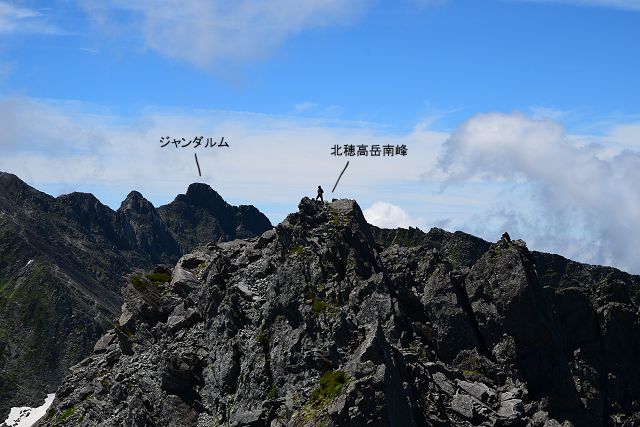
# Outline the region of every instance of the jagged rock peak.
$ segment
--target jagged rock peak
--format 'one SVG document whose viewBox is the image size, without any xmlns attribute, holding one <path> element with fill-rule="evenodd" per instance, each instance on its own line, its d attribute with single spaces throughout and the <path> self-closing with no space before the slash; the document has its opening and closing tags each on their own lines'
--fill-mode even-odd
<svg viewBox="0 0 640 427">
<path fill-rule="evenodd" d="M 319 251 L 338 266 L 339 276 L 343 276 L 350 271 L 360 278 L 368 277 L 381 270 L 381 265 L 375 242 L 372 236 L 370 228 L 366 221 L 358 204 L 353 200 L 345 199 L 335 200 L 330 203 L 321 203 L 304 197 L 299 204 L 298 211 L 287 216 L 285 220 L 276 227 L 279 246 L 283 251 L 301 251 L 305 248 L 313 248 Z M 350 266 L 345 269 L 347 262 Z"/>
<path fill-rule="evenodd" d="M 70 202 L 74 204 L 84 205 L 95 204 L 97 203 L 102 204 L 96 196 L 91 193 L 81 192 L 71 192 L 73 193 L 64 194 L 57 197 L 56 199 L 61 202 Z"/>
<path fill-rule="evenodd" d="M 292 224 L 298 224 L 318 225 L 324 223 L 329 223 L 333 225 L 341 225 L 352 224 L 366 228 L 367 233 L 370 234 L 368 228 L 369 227 L 359 206 L 355 200 L 347 199 L 335 199 L 329 203 L 320 203 L 305 196 L 300 202 L 298 206 L 298 212 L 288 215 L 285 222 Z"/>
<path fill-rule="evenodd" d="M 71 193 L 56 198 L 34 189 L 13 174 L 0 172 L 0 425 L 12 406 L 37 406 L 48 391 L 53 391 L 60 383 L 68 368 L 89 354 L 97 340 L 120 314 L 122 275 L 134 268 L 148 269 L 157 264 L 174 264 L 180 257 L 198 245 L 213 241 L 220 242 L 241 237 L 252 238 L 272 228 L 267 218 L 253 207 L 211 209 L 194 206 L 184 194 L 184 201 L 165 208 L 165 218 L 138 192 L 131 192 L 116 213 L 89 193 Z M 205 192 L 217 198 L 217 194 L 203 185 Z M 200 193 L 192 188 L 189 195 Z M 105 425 L 98 421 L 92 425 Z"/>
<path fill-rule="evenodd" d="M 73 192 L 68 194 L 58 196 L 56 199 L 57 204 L 67 215 L 71 215 L 77 220 L 83 223 L 107 220 L 114 221 L 115 213 L 111 208 L 104 204 L 95 196 L 91 193 L 77 192 Z"/>
<path fill-rule="evenodd" d="M 221 207 L 228 208 L 229 206 L 223 198 L 207 184 L 203 183 L 193 183 L 190 184 L 184 197 L 178 196 L 176 199 L 180 198 L 192 205 L 210 208 Z"/>
<path fill-rule="evenodd" d="M 353 425 L 423 426 L 562 426 L 633 425 L 640 417 L 635 397 L 640 389 L 638 364 L 638 310 L 631 298 L 621 298 L 621 284 L 597 285 L 602 301 L 590 297 L 591 289 L 567 282 L 566 288 L 542 288 L 535 269 L 535 260 L 522 241 L 504 239 L 493 245 L 454 232 L 419 236 L 425 243 L 411 246 L 375 244 L 357 202 L 343 199 L 324 204 L 303 197 L 297 211 L 276 227 L 255 238 L 211 243 L 181 258 L 173 270 L 163 269 L 132 275 L 123 292 L 125 303 L 119 321 L 96 345 L 93 355 L 71 369 L 45 419 L 44 426 L 99 425 L 109 427 L 124 425 L 336 426 Z"/>
<path fill-rule="evenodd" d="M 345 199 L 335 200 L 329 203 L 321 203 L 304 196 L 298 206 L 298 211 L 289 215 L 277 228 L 282 237 L 286 230 L 293 230 L 292 236 L 302 242 L 310 238 L 320 243 L 324 243 L 324 239 L 336 236 L 335 230 L 342 230 L 341 237 L 359 251 L 374 252 L 376 245 L 371 233 L 370 226 L 366 221 L 362 212 L 355 200 Z"/>
<path fill-rule="evenodd" d="M 11 182 L 16 183 L 24 183 L 23 181 L 19 179 L 16 175 L 9 173 L 0 171 L 0 182 L 5 183 Z"/>
<path fill-rule="evenodd" d="M 142 194 L 137 191 L 131 191 L 123 201 L 119 209 L 117 210 L 124 212 L 132 212 L 145 213 L 154 209 L 153 204 L 145 198 Z"/>
<path fill-rule="evenodd" d="M 127 202 L 136 201 L 143 199 L 146 200 L 142 194 L 140 192 L 133 190 L 127 195 L 123 202 L 123 204 Z"/>
<path fill-rule="evenodd" d="M 267 217 L 256 209 L 246 206 L 239 207 L 230 205 L 215 191 L 208 184 L 194 183 L 189 186 L 186 194 L 180 194 L 169 204 L 158 207 L 157 210 L 163 221 L 172 232 L 173 236 L 179 243 L 184 254 L 188 252 L 204 242 L 217 242 L 243 238 L 254 237 L 273 227 Z"/>
<path fill-rule="evenodd" d="M 13 174 L 0 171 L 0 197 L 11 200 L 15 202 L 28 200 L 41 202 L 43 203 L 51 201 L 52 197 L 32 187 Z"/>
</svg>

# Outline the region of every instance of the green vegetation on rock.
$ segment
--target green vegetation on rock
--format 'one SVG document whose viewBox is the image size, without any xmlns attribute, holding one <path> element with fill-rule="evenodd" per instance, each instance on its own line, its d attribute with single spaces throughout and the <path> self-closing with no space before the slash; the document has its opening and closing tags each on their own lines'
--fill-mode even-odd
<svg viewBox="0 0 640 427">
<path fill-rule="evenodd" d="M 345 371 L 338 370 L 325 372 L 321 377 L 318 385 L 314 388 L 308 401 L 294 417 L 301 416 L 303 425 L 309 424 L 312 420 L 317 419 L 323 409 L 337 397 L 342 392 L 344 387 L 348 382 L 349 378 Z"/>
<path fill-rule="evenodd" d="M 345 215 L 338 212 L 332 209 L 330 212 L 331 215 L 330 224 L 335 227 L 341 227 L 345 226 L 349 224 L 349 218 Z"/>
<path fill-rule="evenodd" d="M 319 385 L 312 391 L 310 402 L 314 407 L 322 407 L 329 403 L 334 399 L 342 392 L 344 385 L 348 382 L 349 378 L 345 372 L 340 370 L 328 371 L 323 374 L 319 381 Z"/>
<path fill-rule="evenodd" d="M 313 292 L 308 297 L 310 300 L 311 311 L 314 316 L 318 316 L 324 313 L 329 313 L 331 314 L 336 312 L 338 308 L 336 305 L 326 301 L 322 298 L 318 296 Z"/>
<path fill-rule="evenodd" d="M 275 384 L 272 384 L 267 390 L 266 394 L 267 398 L 271 400 L 275 400 L 277 397 L 277 386 L 276 388 Z"/>
<path fill-rule="evenodd" d="M 268 336 L 261 332 L 257 335 L 256 340 L 257 343 L 264 347 L 268 345 L 269 340 Z"/>
<path fill-rule="evenodd" d="M 17 286 L 14 282 L 8 281 L 0 284 L 0 302 L 32 300 L 36 299 L 39 302 L 46 302 L 48 299 L 48 294 L 39 286 L 51 279 L 51 275 L 43 264 L 36 264 L 32 269 Z"/>
<path fill-rule="evenodd" d="M 151 281 L 154 285 L 156 285 L 169 282 L 171 281 L 171 276 L 169 273 L 159 272 L 153 272 L 145 275 L 145 277 Z"/>
<path fill-rule="evenodd" d="M 64 421 L 68 418 L 74 415 L 75 411 L 75 407 L 70 407 L 63 411 L 55 420 L 54 426 Z"/>
<path fill-rule="evenodd" d="M 314 315 L 318 315 L 326 311 L 329 306 L 329 304 L 324 301 L 317 299 L 315 299 L 312 303 L 311 307 Z"/>
<path fill-rule="evenodd" d="M 137 288 L 142 287 L 144 281 L 142 277 L 138 275 L 133 275 L 130 280 L 133 286 Z"/>
<path fill-rule="evenodd" d="M 305 253 L 306 252 L 306 248 L 304 246 L 300 245 L 296 245 L 292 247 L 291 252 L 292 254 L 297 255 L 301 255 Z"/>
<path fill-rule="evenodd" d="M 204 271 L 208 265 L 207 262 L 202 261 L 204 262 L 199 263 L 196 268 L 196 273 L 197 275 L 201 275 Z"/>
<path fill-rule="evenodd" d="M 150 283 L 156 286 L 158 286 L 171 281 L 171 274 L 164 272 L 156 272 L 145 273 L 144 277 L 137 274 L 131 276 L 130 281 L 134 288 L 139 289 L 144 288 L 146 284 Z"/>
</svg>

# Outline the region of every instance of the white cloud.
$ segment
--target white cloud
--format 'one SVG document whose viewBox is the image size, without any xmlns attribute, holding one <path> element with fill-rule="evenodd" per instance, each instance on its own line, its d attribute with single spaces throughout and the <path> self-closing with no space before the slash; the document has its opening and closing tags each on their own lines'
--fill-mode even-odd
<svg viewBox="0 0 640 427">
<path fill-rule="evenodd" d="M 97 49 L 92 48 L 80 47 L 79 50 L 90 54 L 94 54 L 94 55 L 99 53 L 101 52 Z"/>
<path fill-rule="evenodd" d="M 503 193 L 503 200 L 496 200 L 495 208 L 478 215 L 476 222 L 494 221 L 501 216 L 503 226 L 513 226 L 538 248 L 562 253 L 588 262 L 615 265 L 638 272 L 640 267 L 635 240 L 629 237 L 640 234 L 640 195 L 637 191 L 637 183 L 640 179 L 640 152 L 628 148 L 604 159 L 601 155 L 602 147 L 596 143 L 586 144 L 566 134 L 563 127 L 555 121 L 532 119 L 520 114 L 495 114 L 477 115 L 459 127 L 445 144 L 440 161 L 445 183 L 449 185 L 473 181 L 526 183 L 529 190 L 513 194 Z"/>
<path fill-rule="evenodd" d="M 581 6 L 592 6 L 616 8 L 633 11 L 640 11 L 640 0 L 515 0 L 518 1 L 522 1 L 540 3 L 550 3 L 571 4 Z"/>
<path fill-rule="evenodd" d="M 20 19 L 21 20 L 40 16 L 40 14 L 32 10 L 12 5 L 6 2 L 0 2 L 0 32 L 4 33 L 13 32 L 18 28 Z"/>
<path fill-rule="evenodd" d="M 565 118 L 572 113 L 571 112 L 556 109 L 543 106 L 535 106 L 530 109 L 533 119 L 546 119 L 561 120 Z"/>
<path fill-rule="evenodd" d="M 225 1 L 195 0 L 188 1 L 176 0 L 165 0 L 161 2 L 149 0 L 115 0 L 105 3 L 98 3 L 80 0 L 82 5 L 104 26 L 121 25 L 109 16 L 115 11 L 131 13 L 132 21 L 128 31 L 140 31 L 147 47 L 167 57 L 181 60 L 205 69 L 218 69 L 229 62 L 243 62 L 265 57 L 288 38 L 306 29 L 347 22 L 361 9 L 368 0 L 276 0 L 266 1 L 244 0 Z"/>
<path fill-rule="evenodd" d="M 312 110 L 317 107 L 317 104 L 316 104 L 312 102 L 305 102 L 294 105 L 294 112 L 299 113 L 307 112 L 310 110 Z"/>
<path fill-rule="evenodd" d="M 640 150 L 640 123 L 632 123 L 623 125 L 615 126 L 612 130 L 608 142 L 620 145 L 625 148 L 637 150 Z"/>
<path fill-rule="evenodd" d="M 419 221 L 410 217 L 410 215 L 398 206 L 388 203 L 378 201 L 363 211 L 365 218 L 369 223 L 382 228 L 396 228 L 401 227 L 406 228 L 410 226 L 417 227 Z"/>
<path fill-rule="evenodd" d="M 60 32 L 60 30 L 48 22 L 43 14 L 35 10 L 23 7 L 13 5 L 7 2 L 0 1 L 0 34 L 29 33 L 36 33 L 55 34 Z"/>
<path fill-rule="evenodd" d="M 634 124 L 615 126 L 608 135 L 595 137 L 568 135 L 558 122 L 548 119 L 535 119 L 519 114 L 486 114 L 473 117 L 451 134 L 433 131 L 422 122 L 410 131 L 389 130 L 380 124 L 223 111 L 177 111 L 148 108 L 136 117 L 121 117 L 84 103 L 40 101 L 27 98 L 0 98 L 0 127 L 4 132 L 0 144 L 0 170 L 15 173 L 35 187 L 55 195 L 72 191 L 89 191 L 115 208 L 131 189 L 139 190 L 156 205 L 168 202 L 194 181 L 207 182 L 231 203 L 254 203 L 275 222 L 281 221 L 305 195 L 313 198 L 318 184 L 324 186 L 326 199 L 346 197 L 356 199 L 365 209 L 366 219 L 382 227 L 437 226 L 466 231 L 494 241 L 507 229 L 514 238 L 524 238 L 533 249 L 558 253 L 584 262 L 610 264 L 640 273 L 633 236 L 640 235 L 640 198 L 635 187 L 640 180 L 640 151 L 634 142 L 637 128 Z M 333 144 L 407 145 L 410 153 L 403 158 L 335 157 L 330 155 Z M 197 149 L 203 176 L 198 177 L 192 148 L 161 148 L 159 138 L 166 135 L 189 138 L 196 135 L 218 138 L 225 136 L 232 146 L 227 149 Z M 329 193 L 347 160 L 351 161 L 334 194 Z M 441 183 L 447 186 L 439 193 Z"/>
<path fill-rule="evenodd" d="M 55 194 L 71 191 L 91 191 L 115 208 L 130 190 L 137 189 L 155 203 L 169 201 L 194 181 L 207 182 L 229 200 L 265 206 L 279 206 L 277 214 L 270 212 L 272 220 L 281 221 L 284 215 L 295 210 L 298 202 L 305 195 L 313 197 L 318 184 L 327 189 L 326 198 L 354 198 L 366 205 L 380 199 L 396 203 L 402 197 L 413 198 L 408 190 L 398 193 L 397 186 L 411 186 L 418 194 L 421 190 L 421 172 L 435 162 L 438 151 L 447 134 L 421 128 L 403 132 L 391 132 L 376 124 L 222 111 L 177 112 L 148 109 L 138 117 L 126 119 L 95 110 L 100 109 L 86 104 L 44 102 L 26 98 L 12 98 L 0 100 L 0 127 L 3 131 L 0 147 L 0 170 L 12 172 L 38 188 Z M 335 157 L 330 155 L 333 144 L 408 145 L 407 157 Z M 161 148 L 159 138 L 166 135 L 189 138 L 196 135 L 217 138 L 224 136 L 232 146 L 228 149 Z M 347 160 L 352 161 L 334 194 L 329 192 Z M 197 153 L 203 177 L 198 177 L 193 152 Z"/>
</svg>

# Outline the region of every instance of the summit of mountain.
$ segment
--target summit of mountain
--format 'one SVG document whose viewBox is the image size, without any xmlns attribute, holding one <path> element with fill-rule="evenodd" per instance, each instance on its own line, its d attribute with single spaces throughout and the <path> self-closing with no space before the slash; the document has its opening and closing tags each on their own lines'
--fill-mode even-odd
<svg viewBox="0 0 640 427">
<path fill-rule="evenodd" d="M 187 192 L 179 195 L 171 203 L 161 206 L 157 209 L 163 221 L 171 232 L 174 239 L 178 242 L 183 253 L 187 252 L 202 242 L 212 242 L 225 241 L 255 236 L 272 227 L 268 218 L 253 206 L 242 205 L 238 206 L 229 205 L 220 195 L 207 184 L 195 183 L 189 186 Z"/>
</svg>

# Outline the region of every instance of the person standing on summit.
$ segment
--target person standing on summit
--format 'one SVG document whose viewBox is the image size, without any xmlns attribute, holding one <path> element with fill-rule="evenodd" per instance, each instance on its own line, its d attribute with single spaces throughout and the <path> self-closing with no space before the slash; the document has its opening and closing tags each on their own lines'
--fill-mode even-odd
<svg viewBox="0 0 640 427">
<path fill-rule="evenodd" d="M 317 196 L 315 200 L 317 201 L 319 199 L 323 204 L 323 192 L 324 192 L 320 185 L 319 184 L 317 192 Z"/>
</svg>

